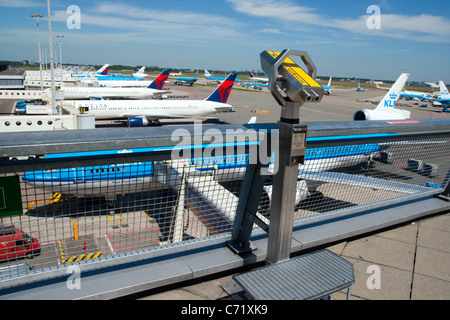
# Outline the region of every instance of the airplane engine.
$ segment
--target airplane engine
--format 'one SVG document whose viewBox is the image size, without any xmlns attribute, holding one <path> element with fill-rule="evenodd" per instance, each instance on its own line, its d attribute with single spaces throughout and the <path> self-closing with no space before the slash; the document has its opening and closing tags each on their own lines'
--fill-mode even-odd
<svg viewBox="0 0 450 320">
<path fill-rule="evenodd" d="M 135 117 L 131 118 L 132 117 L 128 118 L 128 127 L 141 127 L 149 125 L 149 121 L 144 117 Z"/>
<path fill-rule="evenodd" d="M 272 185 L 268 185 L 263 187 L 262 198 L 258 209 L 262 214 L 266 213 L 270 210 L 271 206 L 272 192 Z M 296 192 L 295 205 L 297 205 L 302 201 L 306 199 L 309 195 L 308 188 L 307 184 L 305 180 L 299 180 L 298 182 L 297 180 Z"/>
<path fill-rule="evenodd" d="M 390 109 L 389 112 L 385 112 L 376 110 L 376 109 L 372 110 L 368 109 L 361 109 L 363 110 L 358 110 L 354 115 L 354 117 L 353 117 L 355 121 L 362 120 L 402 120 L 409 119 L 410 115 L 410 111 L 397 109 Z"/>
</svg>

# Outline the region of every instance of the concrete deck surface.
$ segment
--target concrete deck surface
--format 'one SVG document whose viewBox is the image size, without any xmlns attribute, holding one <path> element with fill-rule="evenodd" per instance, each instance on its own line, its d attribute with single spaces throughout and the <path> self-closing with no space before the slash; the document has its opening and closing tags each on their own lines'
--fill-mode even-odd
<svg viewBox="0 0 450 320">
<path fill-rule="evenodd" d="M 356 300 L 450 300 L 450 213 L 430 217 L 385 231 L 357 239 L 339 243 L 327 248 L 354 264 L 355 276 L 356 281 L 351 289 L 351 299 Z M 144 300 L 211 300 L 240 299 L 242 295 L 232 294 L 242 290 L 233 280 L 231 274 L 223 277 L 162 292 L 145 295 L 138 298 Z M 334 293 L 331 298 L 337 300 L 346 299 L 346 291 Z"/>
</svg>

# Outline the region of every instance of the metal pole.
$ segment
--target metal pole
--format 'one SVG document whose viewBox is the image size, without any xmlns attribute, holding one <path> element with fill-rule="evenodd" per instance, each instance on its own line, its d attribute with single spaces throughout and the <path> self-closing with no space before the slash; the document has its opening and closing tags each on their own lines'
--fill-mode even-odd
<svg viewBox="0 0 450 320">
<path fill-rule="evenodd" d="M 267 260 L 271 263 L 277 263 L 290 259 L 291 244 L 292 238 L 294 215 L 298 169 L 298 162 L 291 158 L 291 151 L 294 128 L 294 124 L 299 122 L 298 116 L 300 104 L 297 102 L 288 101 L 286 106 L 282 107 L 281 121 L 278 121 L 277 128 L 279 131 L 279 168 L 273 178 L 273 187 L 268 244 Z"/>
<path fill-rule="evenodd" d="M 64 36 L 62 35 L 57 35 L 57 39 L 58 37 L 60 41 L 59 47 L 60 45 L 60 62 L 61 74 L 61 78 L 62 76 L 62 38 L 64 38 Z"/>
<path fill-rule="evenodd" d="M 51 74 L 51 96 L 52 96 L 51 100 L 52 108 L 52 114 L 56 116 L 56 104 L 55 89 L 54 68 L 53 44 L 52 40 L 51 21 L 51 17 L 50 0 L 47 0 L 48 12 L 48 16 L 49 36 L 50 60 Z"/>
<path fill-rule="evenodd" d="M 40 14 L 32 14 L 32 17 L 36 17 L 37 23 L 38 41 L 39 62 L 40 76 L 40 82 L 41 90 L 43 90 L 43 84 L 42 67 L 41 48 L 40 45 L 40 31 L 39 18 L 41 18 L 44 16 Z"/>
</svg>

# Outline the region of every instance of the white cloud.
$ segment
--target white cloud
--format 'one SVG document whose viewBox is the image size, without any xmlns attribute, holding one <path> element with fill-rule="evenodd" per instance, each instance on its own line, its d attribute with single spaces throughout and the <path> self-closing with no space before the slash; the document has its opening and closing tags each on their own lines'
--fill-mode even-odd
<svg viewBox="0 0 450 320">
<path fill-rule="evenodd" d="M 288 30 L 295 30 L 302 26 L 307 25 L 338 29 L 358 34 L 373 35 L 401 39 L 405 39 L 428 42 L 450 42 L 450 21 L 447 17 L 424 14 L 412 16 L 393 14 L 384 14 L 381 11 L 381 30 L 371 30 L 367 28 L 366 20 L 371 16 L 367 15 L 363 15 L 353 19 L 331 18 L 321 14 L 315 13 L 315 9 L 303 6 L 296 5 L 289 1 L 261 0 L 227 0 L 233 9 L 239 12 L 254 16 L 275 20 L 282 23 L 283 27 Z"/>
<path fill-rule="evenodd" d="M 255 16 L 269 18 L 273 18 L 278 20 L 295 22 L 300 23 L 307 23 L 316 24 L 320 15 L 313 13 L 314 9 L 305 6 L 293 5 L 292 3 L 284 1 L 262 0 L 228 0 L 234 10 Z"/>
<path fill-rule="evenodd" d="M 111 4 L 103 3 L 87 11 L 81 10 L 81 30 L 87 35 L 88 33 L 83 26 L 94 26 L 106 28 L 118 34 L 124 34 L 135 33 L 134 39 L 138 38 L 142 41 L 165 42 L 171 41 L 184 42 L 206 40 L 232 40 L 243 36 L 243 34 L 236 29 L 240 24 L 229 18 L 220 16 L 182 11 L 166 11 L 150 10 L 122 4 Z M 52 21 L 65 22 L 69 16 L 64 10 L 54 12 Z"/>
<path fill-rule="evenodd" d="M 282 34 L 282 33 L 279 29 L 271 28 L 264 28 L 260 30 L 261 33 L 274 34 Z"/>
<path fill-rule="evenodd" d="M 42 1 L 26 0 L 0 0 L 0 7 L 37 7 L 44 6 L 44 4 Z"/>
</svg>

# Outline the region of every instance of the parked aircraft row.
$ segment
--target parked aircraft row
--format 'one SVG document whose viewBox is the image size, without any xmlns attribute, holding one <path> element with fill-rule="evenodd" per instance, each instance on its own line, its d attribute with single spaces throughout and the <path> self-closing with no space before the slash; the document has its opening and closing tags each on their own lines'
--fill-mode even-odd
<svg viewBox="0 0 450 320">
<path fill-rule="evenodd" d="M 76 100 L 69 102 L 65 102 L 64 107 L 68 111 L 94 115 L 98 119 L 127 119 L 129 126 L 145 126 L 151 124 L 160 124 L 159 120 L 167 118 L 194 118 L 207 119 L 207 117 L 218 112 L 231 111 L 233 107 L 226 103 L 236 78 L 236 73 L 231 73 L 216 89 L 209 97 L 204 100 L 94 100 Z M 408 78 L 409 74 L 402 74 L 393 86 L 374 110 L 366 109 L 357 111 L 354 116 L 354 120 L 391 120 L 408 119 L 411 113 L 406 110 L 396 109 L 395 106 L 400 96 L 401 91 Z M 152 83 L 158 85 L 154 90 L 159 94 L 162 87 L 171 70 L 164 70 L 157 79 Z M 153 95 L 152 88 L 144 88 L 140 91 L 147 91 Z"/>
<path fill-rule="evenodd" d="M 443 106 L 443 112 L 447 112 L 450 105 L 450 96 L 447 87 L 443 81 L 439 81 L 438 88 L 439 86 L 440 91 L 432 94 L 424 92 L 407 90 L 403 88 L 400 94 L 401 98 L 409 99 L 413 99 L 417 101 L 428 101 L 433 102 L 433 105 L 438 106 Z M 383 89 L 388 90 L 391 88 L 381 87 L 377 85 L 377 89 Z"/>
<path fill-rule="evenodd" d="M 147 99 L 166 94 L 171 92 L 167 90 L 163 90 L 164 85 L 170 73 L 170 69 L 166 69 L 162 71 L 160 75 L 145 88 L 128 88 L 118 87 L 114 88 L 108 87 L 73 86 L 59 88 L 64 92 L 64 99 L 80 99 L 103 98 L 112 98 L 135 99 Z M 45 92 L 49 95 L 51 89 L 46 89 Z M 112 83 L 116 81 L 108 81 Z"/>
<path fill-rule="evenodd" d="M 127 119 L 129 126 L 145 126 L 151 123 L 158 124 L 160 119 L 169 118 L 190 118 L 194 117 L 199 118 L 219 112 L 230 111 L 233 107 L 226 103 L 228 99 L 236 77 L 237 73 L 231 73 L 211 94 L 210 96 L 203 100 L 94 100 L 88 101 L 74 100 L 70 106 L 63 106 L 70 111 L 73 109 L 81 113 L 94 115 L 98 119 Z"/>
</svg>

